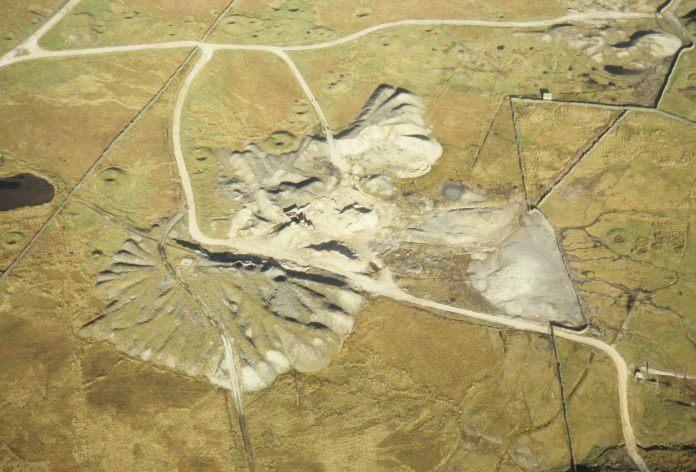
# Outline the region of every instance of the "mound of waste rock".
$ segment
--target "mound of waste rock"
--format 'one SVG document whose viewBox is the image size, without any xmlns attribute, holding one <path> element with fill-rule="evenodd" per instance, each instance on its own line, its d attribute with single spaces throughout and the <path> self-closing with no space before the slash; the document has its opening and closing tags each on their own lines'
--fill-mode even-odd
<svg viewBox="0 0 696 472">
<path fill-rule="evenodd" d="M 186 217 L 174 224 L 161 240 L 134 235 L 112 256 L 112 266 L 100 274 L 97 283 L 112 302 L 100 316 L 80 329 L 83 336 L 109 341 L 128 354 L 192 376 L 204 376 L 214 383 L 229 387 L 221 334 L 232 340 L 244 390 L 262 389 L 287 370 L 313 371 L 326 366 L 353 327 L 353 315 L 362 307 L 372 288 L 395 284 L 395 276 L 418 261 L 401 259 L 387 266 L 385 257 L 405 244 L 452 248 L 471 257 L 468 267 L 451 268 L 466 273 L 467 284 L 489 302 L 492 313 L 576 326 L 585 323 L 551 227 L 541 213 L 530 212 L 521 201 L 491 201 L 484 193 L 462 183 L 442 182 L 443 200 L 404 194 L 397 185 L 400 178 L 415 179 L 427 173 L 444 152 L 425 124 L 423 99 L 407 90 L 384 85 L 375 91 L 352 125 L 335 136 L 333 146 L 323 137 L 305 136 L 294 151 L 277 155 L 266 153 L 254 143 L 223 158 L 215 189 L 235 211 L 226 221 L 229 241 L 254 242 L 254 247 L 273 248 L 272 254 L 289 254 L 288 261 L 262 254 L 237 254 L 203 246 L 191 238 Z M 346 166 L 335 166 L 337 156 Z"/>
</svg>

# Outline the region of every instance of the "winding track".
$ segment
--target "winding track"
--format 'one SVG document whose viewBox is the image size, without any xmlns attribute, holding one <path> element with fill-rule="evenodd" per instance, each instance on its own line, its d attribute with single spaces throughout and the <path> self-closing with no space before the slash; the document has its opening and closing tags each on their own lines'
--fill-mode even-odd
<svg viewBox="0 0 696 472">
<path fill-rule="evenodd" d="M 519 28 L 551 26 L 572 21 L 581 22 L 590 22 L 600 20 L 620 20 L 653 18 L 654 14 L 623 12 L 591 12 L 572 14 L 546 20 L 516 21 L 468 20 L 439 19 L 407 20 L 384 23 L 370 27 L 334 40 L 309 45 L 293 46 L 241 44 L 220 44 L 192 41 L 157 42 L 133 45 L 80 49 L 71 49 L 51 51 L 40 47 L 37 42 L 44 34 L 78 4 L 80 0 L 71 0 L 59 13 L 23 43 L 7 53 L 0 60 L 0 67 L 27 60 L 137 51 L 151 49 L 163 49 L 197 47 L 213 50 L 223 49 L 242 50 L 257 50 L 278 53 L 278 51 L 306 51 L 333 47 L 342 45 L 376 32 L 406 26 L 459 26 L 501 28 Z M 59 15 L 57 20 L 53 21 Z"/>
<path fill-rule="evenodd" d="M 21 44 L 0 58 L 0 68 L 29 60 L 70 57 L 160 49 L 197 48 L 203 53 L 186 79 L 177 99 L 173 120 L 174 153 L 188 208 L 189 231 L 194 239 L 201 243 L 277 259 L 305 267 L 315 267 L 343 276 L 356 286 L 373 295 L 387 297 L 420 307 L 447 312 L 462 320 L 474 319 L 487 323 L 540 334 L 551 334 L 551 326 L 505 316 L 475 312 L 408 295 L 395 285 L 386 269 L 379 280 L 347 271 L 328 262 L 309 261 L 295 255 L 251 241 L 224 240 L 207 237 L 198 226 L 194 196 L 181 145 L 181 117 L 186 98 L 195 79 L 217 50 L 239 50 L 262 51 L 277 55 L 286 63 L 312 104 L 321 124 L 331 151 L 331 160 L 339 171 L 345 171 L 345 161 L 336 151 L 331 130 L 320 106 L 309 86 L 287 52 L 328 48 L 344 44 L 378 31 L 405 26 L 468 26 L 498 28 L 542 27 L 572 21 L 581 22 L 646 18 L 652 18 L 652 14 L 621 12 L 590 12 L 567 15 L 553 19 L 533 21 L 441 20 L 408 20 L 379 24 L 335 40 L 309 45 L 288 47 L 269 45 L 218 44 L 194 41 L 177 41 L 97 48 L 49 51 L 40 47 L 37 42 L 78 4 L 80 0 L 70 0 L 62 9 Z M 564 328 L 554 328 L 554 335 L 602 351 L 610 358 L 616 367 L 622 428 L 627 453 L 641 471 L 649 471 L 640 454 L 630 420 L 627 397 L 628 368 L 625 361 L 614 347 L 600 340 L 585 336 Z M 222 335 L 230 375 L 234 377 L 236 370 L 233 365 L 232 348 L 228 339 Z M 661 12 L 672 23 L 679 24 L 672 13 L 681 0 L 673 0 Z M 623 110 L 636 109 L 647 111 L 660 111 L 655 109 L 629 106 L 618 106 Z M 242 404 L 238 389 L 233 402 Z M 6 270 L 0 282 L 8 275 Z M 61 204 L 57 212 L 66 206 Z M 595 106 L 611 106 L 601 104 Z"/>
</svg>

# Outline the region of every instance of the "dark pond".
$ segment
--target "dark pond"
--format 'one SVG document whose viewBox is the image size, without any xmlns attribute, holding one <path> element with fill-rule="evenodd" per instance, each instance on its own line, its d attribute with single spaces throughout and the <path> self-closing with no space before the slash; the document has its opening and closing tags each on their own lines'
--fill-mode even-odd
<svg viewBox="0 0 696 472">
<path fill-rule="evenodd" d="M 687 24 L 690 25 L 693 23 L 696 23 L 696 9 L 693 9 L 682 17 L 683 18 L 687 20 Z"/>
<path fill-rule="evenodd" d="M 0 178 L 0 211 L 5 211 L 23 207 L 40 205 L 51 201 L 54 196 L 54 188 L 49 182 L 44 179 L 29 173 L 22 173 L 10 177 Z"/>
<path fill-rule="evenodd" d="M 604 70 L 609 73 L 615 75 L 638 75 L 642 73 L 642 71 L 633 69 L 624 68 L 623 66 L 613 65 L 605 65 Z"/>
<path fill-rule="evenodd" d="M 628 40 L 614 44 L 614 48 L 628 48 L 633 46 L 637 43 L 639 39 L 649 35 L 659 33 L 655 30 L 640 30 L 632 34 Z"/>
</svg>

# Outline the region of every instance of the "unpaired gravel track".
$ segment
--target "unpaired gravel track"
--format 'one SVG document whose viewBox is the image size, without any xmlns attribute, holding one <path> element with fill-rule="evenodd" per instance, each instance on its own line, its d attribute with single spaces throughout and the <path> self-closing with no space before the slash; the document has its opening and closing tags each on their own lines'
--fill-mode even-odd
<svg viewBox="0 0 696 472">
<path fill-rule="evenodd" d="M 173 119 L 173 140 L 175 157 L 187 203 L 189 230 L 193 239 L 201 243 L 273 258 L 303 267 L 315 267 L 343 276 L 357 287 L 375 296 L 383 296 L 416 306 L 446 312 L 462 321 L 475 320 L 518 330 L 551 335 L 551 326 L 506 316 L 476 312 L 443 304 L 409 295 L 396 286 L 386 269 L 379 280 L 347 271 L 333 264 L 307 260 L 294 254 L 257 242 L 215 239 L 206 236 L 198 226 L 194 196 L 181 145 L 181 115 L 186 98 L 195 79 L 217 50 L 238 50 L 263 51 L 277 55 L 286 63 L 310 101 L 320 121 L 330 148 L 331 160 L 339 171 L 346 171 L 345 161 L 337 152 L 333 142 L 333 135 L 323 112 L 311 89 L 287 52 L 322 49 L 342 45 L 378 31 L 407 26 L 468 26 L 498 28 L 517 28 L 550 26 L 570 21 L 585 22 L 600 20 L 616 20 L 652 18 L 652 14 L 624 12 L 592 12 L 571 14 L 553 19 L 533 21 L 441 20 L 407 20 L 379 24 L 335 40 L 310 45 L 285 47 L 269 45 L 216 44 L 194 41 L 177 41 L 97 48 L 49 51 L 40 47 L 37 42 L 78 4 L 80 0 L 70 0 L 62 9 L 21 44 L 0 58 L 0 68 L 29 60 L 70 57 L 160 49 L 199 48 L 202 55 L 188 76 L 178 96 Z M 610 358 L 616 367 L 622 430 L 628 455 L 642 472 L 649 470 L 640 454 L 630 420 L 627 397 L 628 369 L 626 362 L 614 347 L 596 338 L 588 337 L 564 328 L 554 328 L 554 335 L 602 351 Z M 221 335 L 226 354 L 226 366 L 230 373 L 232 383 L 238 385 L 230 341 L 226 336 Z M 690 121 L 653 108 L 592 104 L 598 106 L 656 112 L 694 124 Z M 679 2 L 669 4 L 663 11 L 670 22 L 675 22 L 672 12 Z M 233 402 L 240 412 L 242 399 L 239 389 L 233 389 Z M 673 374 L 650 369 L 653 373 L 664 375 Z"/>
<path fill-rule="evenodd" d="M 189 212 L 188 225 L 191 236 L 199 243 L 288 262 L 304 267 L 315 267 L 344 277 L 357 287 L 375 296 L 382 296 L 424 308 L 439 310 L 458 315 L 463 320 L 472 319 L 525 331 L 543 334 L 551 334 L 549 325 L 498 315 L 476 312 L 439 303 L 407 294 L 396 285 L 388 272 L 384 270 L 380 280 L 348 271 L 341 267 L 327 262 L 310 261 L 295 253 L 288 252 L 264 243 L 234 239 L 217 239 L 206 236 L 198 226 L 195 199 L 184 157 L 181 142 L 181 118 L 186 98 L 195 79 L 212 55 L 204 53 L 188 76 L 180 92 L 174 111 L 173 127 L 174 153 Z M 641 471 L 649 471 L 640 454 L 630 420 L 627 397 L 628 368 L 626 362 L 614 347 L 597 339 L 579 335 L 567 329 L 555 328 L 553 333 L 558 337 L 589 346 L 607 354 L 616 367 L 618 383 L 620 413 L 623 433 L 626 449 L 629 456 Z M 309 89 L 298 70 L 295 77 Z M 319 109 L 319 105 L 314 100 L 313 105 Z M 268 51 L 275 53 L 275 48 Z M 329 135 L 328 126 L 325 132 Z"/>
<path fill-rule="evenodd" d="M 166 49 L 198 46 L 216 50 L 220 49 L 276 51 L 302 51 L 328 48 L 345 44 L 378 31 L 407 26 L 459 26 L 501 28 L 519 28 L 551 26 L 572 21 L 581 22 L 591 22 L 599 20 L 620 20 L 653 18 L 654 14 L 623 12 L 592 12 L 571 14 L 551 19 L 532 21 L 509 21 L 440 19 L 406 20 L 379 24 L 331 41 L 307 45 L 293 46 L 242 44 L 221 44 L 193 41 L 158 42 L 141 44 L 95 48 L 58 50 L 52 51 L 41 48 L 38 44 L 38 39 L 73 8 L 80 0 L 72 0 L 57 14 L 62 16 L 56 21 L 50 20 L 51 25 L 44 30 L 45 25 L 26 41 L 3 56 L 0 60 L 0 67 L 14 63 L 43 58 L 80 56 L 98 54 L 138 51 L 148 49 Z"/>
</svg>

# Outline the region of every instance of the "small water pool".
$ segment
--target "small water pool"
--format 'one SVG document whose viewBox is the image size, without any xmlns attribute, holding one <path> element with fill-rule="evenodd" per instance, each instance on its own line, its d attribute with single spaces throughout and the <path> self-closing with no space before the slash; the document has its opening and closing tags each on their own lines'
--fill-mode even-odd
<svg viewBox="0 0 696 472">
<path fill-rule="evenodd" d="M 50 202 L 54 197 L 55 192 L 53 186 L 45 179 L 29 173 L 22 173 L 7 177 L 0 178 L 0 211 L 6 211 L 24 207 L 41 205 Z"/>
</svg>

